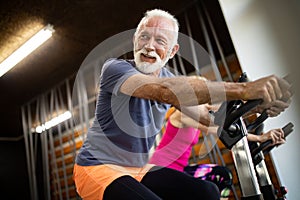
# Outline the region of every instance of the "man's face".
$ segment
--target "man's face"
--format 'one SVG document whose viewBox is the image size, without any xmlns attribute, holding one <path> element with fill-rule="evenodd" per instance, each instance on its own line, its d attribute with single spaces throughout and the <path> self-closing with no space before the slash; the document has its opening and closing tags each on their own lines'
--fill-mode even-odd
<svg viewBox="0 0 300 200">
<path fill-rule="evenodd" d="M 160 17 L 154 17 L 147 20 L 141 27 L 136 34 L 134 40 L 134 58 L 138 69 L 142 72 L 147 74 L 152 73 L 163 67 L 168 61 L 176 52 L 174 53 L 171 45 L 174 45 L 174 28 L 172 22 L 164 18 Z"/>
</svg>

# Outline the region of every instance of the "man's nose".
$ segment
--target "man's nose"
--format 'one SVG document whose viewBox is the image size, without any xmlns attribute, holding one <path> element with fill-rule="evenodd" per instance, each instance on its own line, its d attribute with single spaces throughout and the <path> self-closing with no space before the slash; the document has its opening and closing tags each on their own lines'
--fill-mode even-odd
<svg viewBox="0 0 300 200">
<path fill-rule="evenodd" d="M 155 42 L 153 37 L 151 37 L 147 42 L 144 47 L 146 47 L 144 48 L 148 51 L 154 51 L 155 49 Z"/>
</svg>

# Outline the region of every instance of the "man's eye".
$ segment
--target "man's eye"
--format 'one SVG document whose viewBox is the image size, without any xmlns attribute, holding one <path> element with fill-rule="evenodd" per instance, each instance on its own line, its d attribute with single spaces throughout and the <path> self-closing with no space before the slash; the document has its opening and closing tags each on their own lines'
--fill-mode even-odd
<svg viewBox="0 0 300 200">
<path fill-rule="evenodd" d="M 141 35 L 140 38 L 144 40 L 148 39 L 150 38 L 146 35 Z"/>
<path fill-rule="evenodd" d="M 157 43 L 161 45 L 166 45 L 166 41 L 165 41 L 162 39 L 157 39 Z"/>
</svg>

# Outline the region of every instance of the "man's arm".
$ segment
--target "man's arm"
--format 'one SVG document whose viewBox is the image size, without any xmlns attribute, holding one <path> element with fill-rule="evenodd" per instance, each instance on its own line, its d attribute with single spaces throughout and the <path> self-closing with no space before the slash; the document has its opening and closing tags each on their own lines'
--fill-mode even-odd
<svg viewBox="0 0 300 200">
<path fill-rule="evenodd" d="M 291 86 L 288 82 L 281 78 L 274 76 L 270 76 L 259 79 L 258 80 L 244 83 L 218 82 L 206 81 L 198 78 L 181 76 L 180 77 L 164 78 L 159 78 L 152 76 L 140 74 L 136 74 L 128 78 L 121 87 L 121 92 L 130 95 L 142 98 L 150 99 L 178 106 L 182 105 L 185 106 L 189 106 L 207 103 L 217 102 L 240 99 L 245 101 L 253 99 L 263 99 L 265 104 L 277 100 L 284 99 L 289 100 L 291 96 L 290 88 Z"/>
<path fill-rule="evenodd" d="M 189 115 L 190 111 L 185 111 L 184 107 L 189 106 L 193 106 L 208 103 L 217 103 L 219 102 L 240 99 L 245 101 L 253 99 L 262 99 L 263 101 L 261 108 L 270 108 L 270 104 L 275 101 L 281 101 L 281 99 L 285 99 L 282 106 L 284 110 L 287 106 L 288 107 L 291 96 L 290 88 L 291 86 L 288 82 L 281 78 L 274 76 L 270 76 L 259 79 L 258 80 L 244 83 L 218 82 L 207 81 L 193 77 L 188 77 L 184 76 L 168 78 L 159 78 L 152 76 L 140 74 L 136 74 L 128 78 L 122 85 L 120 89 L 122 93 L 140 98 L 155 100 L 161 102 L 170 104 L 181 110 L 186 114 L 196 120 L 200 118 Z M 198 113 L 196 112 L 190 112 L 193 113 Z"/>
</svg>

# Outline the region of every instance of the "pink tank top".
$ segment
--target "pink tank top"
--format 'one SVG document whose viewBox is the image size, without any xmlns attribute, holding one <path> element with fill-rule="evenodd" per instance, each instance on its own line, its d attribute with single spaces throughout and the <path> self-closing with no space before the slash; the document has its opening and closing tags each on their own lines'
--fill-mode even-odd
<svg viewBox="0 0 300 200">
<path fill-rule="evenodd" d="M 197 144 L 200 131 L 197 129 L 189 127 L 181 128 L 174 127 L 168 120 L 165 132 L 158 146 L 150 159 L 150 163 L 161 166 L 172 168 L 183 172 L 184 167 L 187 166 L 193 145 Z"/>
</svg>

